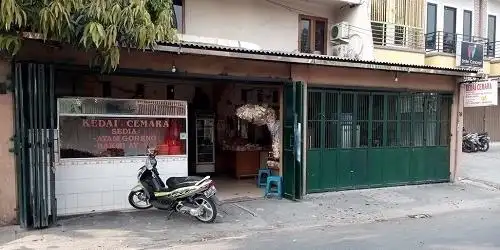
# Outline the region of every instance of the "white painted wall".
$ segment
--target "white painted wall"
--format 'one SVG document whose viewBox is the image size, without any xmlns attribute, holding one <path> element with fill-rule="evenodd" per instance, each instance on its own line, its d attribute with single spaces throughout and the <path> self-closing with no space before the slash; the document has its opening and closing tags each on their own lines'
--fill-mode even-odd
<svg viewBox="0 0 500 250">
<path fill-rule="evenodd" d="M 355 8 L 341 7 L 348 3 L 341 1 L 330 1 L 314 0 L 308 1 L 298 0 L 185 0 L 185 34 L 192 35 L 244 41 L 256 44 L 265 50 L 270 50 L 291 52 L 298 51 L 299 41 L 299 14 L 327 18 L 330 26 L 346 19 L 358 25 L 363 25 L 365 30 L 370 29 L 369 20 L 369 8 L 363 8 L 361 12 Z M 328 54 L 332 55 L 332 47 L 329 43 Z M 370 35 L 367 41 L 371 42 L 371 31 L 367 31 Z"/>
<path fill-rule="evenodd" d="M 340 11 L 336 17 L 338 22 L 345 21 L 350 25 L 349 33 L 352 37 L 349 45 L 357 51 L 361 50 L 360 59 L 369 60 L 374 60 L 373 49 L 373 42 L 370 15 L 371 8 L 370 7 L 370 1 L 364 1 L 362 4 L 352 8 L 347 7 Z"/>
<path fill-rule="evenodd" d="M 298 30 L 299 14 L 304 14 L 317 16 L 330 19 L 330 21 L 333 17 L 333 9 L 324 8 L 320 5 L 308 4 L 291 4 L 288 2 L 283 2 L 283 6 L 276 5 L 264 0 L 187 0 L 185 4 L 185 34 L 245 41 L 254 43 L 265 49 L 291 52 L 298 49 Z"/>
</svg>

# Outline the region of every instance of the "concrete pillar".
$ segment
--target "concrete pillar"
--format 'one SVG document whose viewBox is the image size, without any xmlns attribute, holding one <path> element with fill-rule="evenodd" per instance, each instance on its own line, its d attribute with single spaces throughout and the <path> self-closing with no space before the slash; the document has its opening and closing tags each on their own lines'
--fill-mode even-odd
<svg viewBox="0 0 500 250">
<path fill-rule="evenodd" d="M 486 38 L 488 33 L 488 0 L 481 0 L 480 8 L 481 26 L 481 32 L 480 36 Z"/>
<path fill-rule="evenodd" d="M 474 0 L 473 18 L 473 35 L 476 36 L 480 36 L 481 30 L 481 25 L 480 8 L 481 0 Z"/>
<path fill-rule="evenodd" d="M 473 21 L 473 32 L 474 36 L 481 37 L 487 37 L 487 28 L 488 6 L 488 0 L 474 0 Z"/>
<path fill-rule="evenodd" d="M 460 174 L 461 159 L 462 149 L 462 140 L 463 118 L 463 108 L 464 102 L 465 86 L 461 83 L 465 80 L 462 78 L 458 78 L 457 82 L 453 96 L 453 101 L 451 113 L 451 123 L 450 130 L 451 134 L 450 143 L 450 182 L 456 182 Z"/>
<path fill-rule="evenodd" d="M 16 188 L 16 174 L 13 154 L 8 151 L 13 147 L 13 143 L 10 140 L 14 133 L 13 104 L 13 99 L 11 94 L 8 90 L 7 93 L 0 93 L 0 114 L 2 115 L 2 119 L 0 119 L 0 226 L 11 224 L 15 224 L 17 215 L 16 210 L 17 205 Z M 0 84 L 5 84 L 10 77 L 11 71 L 10 61 L 7 60 L 0 57 Z"/>
</svg>

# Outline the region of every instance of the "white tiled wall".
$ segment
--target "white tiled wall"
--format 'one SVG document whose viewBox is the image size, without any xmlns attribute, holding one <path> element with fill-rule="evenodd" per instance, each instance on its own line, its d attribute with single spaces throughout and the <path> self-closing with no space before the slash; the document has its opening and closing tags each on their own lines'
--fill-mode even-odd
<svg viewBox="0 0 500 250">
<path fill-rule="evenodd" d="M 131 208 L 128 202 L 128 194 L 131 188 L 137 184 L 137 172 L 140 167 L 144 165 L 145 157 L 128 157 L 126 158 L 108 158 L 86 159 L 64 159 L 60 161 L 56 168 L 56 185 L 55 190 L 59 215 L 68 215 L 98 211 L 107 211 Z M 177 176 L 187 176 L 188 172 L 187 156 L 158 156 L 158 170 L 164 182 L 168 177 Z"/>
</svg>

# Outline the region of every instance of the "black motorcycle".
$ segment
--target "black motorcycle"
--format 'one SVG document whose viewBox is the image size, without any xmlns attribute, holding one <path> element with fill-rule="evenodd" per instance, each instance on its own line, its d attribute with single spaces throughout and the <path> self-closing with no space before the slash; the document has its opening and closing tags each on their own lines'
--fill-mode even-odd
<svg viewBox="0 0 500 250">
<path fill-rule="evenodd" d="M 200 221 L 207 223 L 214 222 L 217 216 L 216 199 L 216 190 L 214 182 L 207 176 L 203 178 L 199 177 L 169 177 L 164 184 L 160 177 L 157 169 L 156 150 L 152 149 L 148 149 L 146 164 L 139 169 L 137 177 L 139 183 L 130 192 L 128 198 L 130 205 L 137 209 L 148 209 L 152 207 L 159 209 L 179 212 L 184 214 L 188 214 L 195 217 Z"/>
<path fill-rule="evenodd" d="M 462 152 L 470 153 L 473 152 L 478 152 L 479 150 L 479 145 L 478 147 L 479 141 L 478 143 L 478 138 L 477 134 L 471 133 L 465 133 L 467 134 L 463 134 L 462 143 Z"/>
<path fill-rule="evenodd" d="M 482 132 L 484 133 L 480 133 L 476 136 L 478 136 L 478 147 L 479 151 L 484 152 L 488 151 L 490 146 L 490 138 L 487 132 Z"/>
</svg>

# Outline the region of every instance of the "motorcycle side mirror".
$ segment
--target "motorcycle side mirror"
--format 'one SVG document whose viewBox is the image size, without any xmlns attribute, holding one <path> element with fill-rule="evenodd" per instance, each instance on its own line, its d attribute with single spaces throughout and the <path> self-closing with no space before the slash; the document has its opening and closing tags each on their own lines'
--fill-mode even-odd
<svg viewBox="0 0 500 250">
<path fill-rule="evenodd" d="M 147 154 L 150 156 L 155 156 L 157 155 L 157 151 L 156 148 L 150 148 L 148 145 L 147 148 Z"/>
</svg>

